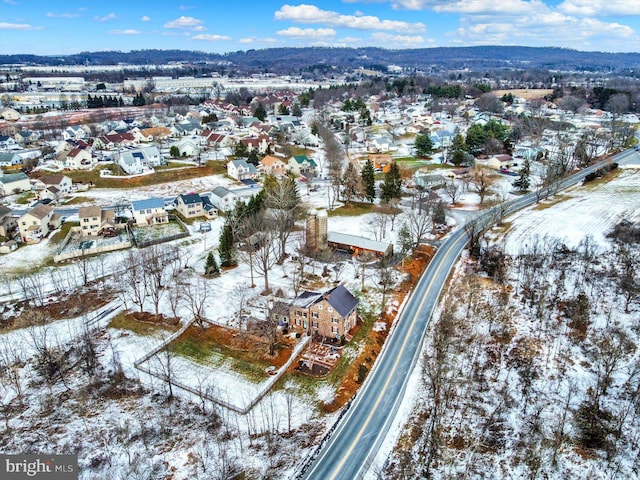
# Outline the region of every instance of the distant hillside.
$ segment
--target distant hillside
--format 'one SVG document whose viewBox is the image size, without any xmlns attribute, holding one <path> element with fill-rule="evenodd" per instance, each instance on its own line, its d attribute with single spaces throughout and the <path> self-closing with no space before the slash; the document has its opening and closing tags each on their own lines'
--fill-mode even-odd
<svg viewBox="0 0 640 480">
<path fill-rule="evenodd" d="M 631 69 L 640 69 L 640 53 L 622 53 L 588 52 L 559 48 L 546 48 L 507 46 L 479 46 L 475 47 L 447 47 L 395 50 L 369 47 L 360 49 L 315 47 L 295 48 L 281 48 L 241 51 L 219 54 L 196 51 L 168 50 L 150 50 L 86 52 L 65 56 L 0 55 L 0 64 L 65 65 L 105 65 L 123 63 L 142 65 L 176 62 L 199 63 L 218 63 L 221 67 L 232 65 L 239 70 L 249 72 L 297 73 L 316 70 L 325 71 L 333 70 L 344 71 L 362 67 L 383 71 L 391 64 L 406 68 L 426 71 L 435 70 L 451 70 L 468 68 L 473 70 L 495 68 L 572 70 L 614 72 Z"/>
</svg>

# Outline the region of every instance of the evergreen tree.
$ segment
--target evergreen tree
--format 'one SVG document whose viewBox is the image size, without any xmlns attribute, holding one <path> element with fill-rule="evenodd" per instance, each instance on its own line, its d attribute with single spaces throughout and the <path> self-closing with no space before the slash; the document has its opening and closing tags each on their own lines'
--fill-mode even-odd
<svg viewBox="0 0 640 480">
<path fill-rule="evenodd" d="M 433 223 L 436 224 L 442 225 L 446 224 L 446 212 L 444 204 L 442 200 L 441 200 L 434 206 L 432 215 Z"/>
<path fill-rule="evenodd" d="M 458 166 L 462 164 L 465 158 L 466 149 L 466 145 L 465 138 L 460 134 L 456 134 L 453 140 L 452 145 L 449 151 L 447 160 L 456 166 Z"/>
<path fill-rule="evenodd" d="M 384 182 L 381 189 L 380 196 L 381 200 L 386 203 L 394 199 L 400 199 L 402 192 L 402 180 L 399 168 L 396 162 L 392 162 L 389 169 L 385 174 Z"/>
<path fill-rule="evenodd" d="M 222 267 L 233 267 L 237 266 L 237 254 L 235 246 L 233 230 L 231 223 L 227 221 L 224 226 L 220 235 L 218 251 L 220 258 Z"/>
<path fill-rule="evenodd" d="M 405 221 L 401 227 L 398 233 L 398 242 L 400 246 L 402 255 L 405 256 L 410 252 L 414 245 L 414 244 L 410 229 L 407 223 Z"/>
<path fill-rule="evenodd" d="M 172 158 L 176 158 L 180 156 L 180 155 L 179 147 L 175 145 L 172 146 L 171 147 L 169 153 Z"/>
<path fill-rule="evenodd" d="M 373 202 L 376 196 L 375 181 L 375 172 L 373 163 L 369 158 L 363 167 L 361 171 L 361 178 L 364 191 L 364 196 L 368 202 Z"/>
<path fill-rule="evenodd" d="M 257 118 L 261 121 L 264 121 L 267 116 L 267 113 L 262 103 L 259 103 L 257 107 L 255 109 L 253 113 L 253 116 Z"/>
<path fill-rule="evenodd" d="M 415 145 L 416 155 L 421 157 L 425 157 L 430 155 L 433 151 L 433 142 L 429 134 L 421 134 L 416 136 Z"/>
<path fill-rule="evenodd" d="M 519 189 L 519 191 L 524 192 L 528 190 L 530 186 L 530 164 L 529 160 L 525 160 L 524 164 L 520 171 L 520 175 L 518 179 L 513 182 L 513 186 Z"/>
<path fill-rule="evenodd" d="M 279 106 L 278 110 L 278 114 L 283 115 L 289 115 L 290 113 L 290 111 L 288 107 L 283 103 L 282 102 Z"/>
<path fill-rule="evenodd" d="M 292 108 L 292 115 L 299 118 L 300 117 L 302 116 L 302 111 L 300 105 L 297 103 L 295 103 Z"/>
<path fill-rule="evenodd" d="M 205 270 L 205 275 L 211 277 L 220 276 L 220 270 L 214 255 L 213 251 L 209 251 L 206 261 Z"/>
<path fill-rule="evenodd" d="M 246 157 L 248 154 L 247 146 L 245 144 L 240 141 L 238 141 L 234 146 L 234 150 L 233 152 L 234 156 L 239 157 Z"/>
<path fill-rule="evenodd" d="M 349 162 L 342 178 L 343 192 L 343 196 L 346 204 L 350 204 L 351 200 L 359 194 L 359 180 L 358 175 L 353 163 Z"/>
<path fill-rule="evenodd" d="M 257 154 L 256 150 L 254 149 L 248 154 L 247 158 L 247 162 L 252 164 L 254 165 L 258 165 L 259 161 L 260 161 Z"/>
</svg>

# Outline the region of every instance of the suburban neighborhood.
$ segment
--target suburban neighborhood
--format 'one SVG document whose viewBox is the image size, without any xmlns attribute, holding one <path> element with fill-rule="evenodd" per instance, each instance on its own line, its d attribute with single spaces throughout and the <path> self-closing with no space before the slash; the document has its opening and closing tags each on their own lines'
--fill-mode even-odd
<svg viewBox="0 0 640 480">
<path fill-rule="evenodd" d="M 638 77 L 516 72 L 418 71 L 387 65 L 384 75 L 364 67 L 320 76 L 258 73 L 223 76 L 133 74 L 122 80 L 109 68 L 92 72 L 5 67 L 0 84 L 0 402 L 5 419 L 3 449 L 43 451 L 23 415 L 66 427 L 44 427 L 65 450 L 84 434 L 88 440 L 76 449 L 85 479 L 117 471 L 122 478 L 352 478 L 324 476 L 323 468 L 347 468 L 348 463 L 320 461 L 341 421 L 363 430 L 379 415 L 362 403 L 377 375 L 386 375 L 374 406 L 385 405 L 387 388 L 399 387 L 369 458 L 378 478 L 482 478 L 572 478 L 591 471 L 593 478 L 633 478 L 638 473 L 638 355 L 640 184 Z M 184 434 L 181 447 L 170 439 Z"/>
</svg>

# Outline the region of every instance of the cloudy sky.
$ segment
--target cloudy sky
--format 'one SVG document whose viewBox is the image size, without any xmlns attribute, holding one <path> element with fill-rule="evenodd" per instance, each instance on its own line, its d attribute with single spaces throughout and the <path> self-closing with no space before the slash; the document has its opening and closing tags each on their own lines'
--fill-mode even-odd
<svg viewBox="0 0 640 480">
<path fill-rule="evenodd" d="M 186 3 L 157 0 L 151 2 L 114 0 L 102 2 L 23 0 L 0 0 L 0 53 L 67 54 L 83 51 L 147 49 L 151 48 L 196 50 L 221 53 L 256 48 L 295 46 L 377 46 L 395 49 L 440 46 L 502 45 L 557 46 L 589 51 L 640 52 L 640 0 L 326 0 L 304 3 L 263 0 L 196 0 Z"/>
</svg>

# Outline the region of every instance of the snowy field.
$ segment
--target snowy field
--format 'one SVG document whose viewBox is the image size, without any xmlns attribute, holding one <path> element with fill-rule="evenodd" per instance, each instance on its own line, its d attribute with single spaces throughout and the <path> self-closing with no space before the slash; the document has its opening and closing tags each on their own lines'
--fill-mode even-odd
<svg viewBox="0 0 640 480">
<path fill-rule="evenodd" d="M 618 172 L 616 178 L 610 181 L 598 181 L 560 193 L 559 197 L 549 199 L 527 209 L 511 218 L 504 219 L 507 223 L 511 222 L 511 226 L 505 240 L 505 250 L 511 254 L 518 254 L 529 238 L 547 236 L 556 238 L 563 242 L 570 248 L 575 248 L 585 236 L 590 235 L 596 243 L 601 245 L 607 243 L 605 236 L 614 225 L 625 219 L 634 222 L 640 221 L 640 169 L 625 169 Z"/>
<path fill-rule="evenodd" d="M 507 233 L 497 229 L 488 235 L 490 245 L 504 247 L 508 255 L 505 285 L 491 281 L 477 263 L 464 254 L 453 275 L 451 293 L 444 298 L 435 314 L 421 360 L 410 379 L 406 396 L 395 422 L 366 478 L 381 478 L 493 478 L 606 479 L 639 478 L 640 427 L 637 414 L 640 405 L 634 392 L 640 387 L 637 373 L 640 307 L 636 293 L 629 303 L 621 284 L 625 274 L 626 251 L 605 235 L 623 219 L 640 222 L 640 171 L 624 170 L 612 179 L 574 188 L 506 219 Z M 588 302 L 589 308 L 579 316 L 567 307 L 580 301 Z M 637 268 L 638 244 L 630 246 L 632 264 Z M 516 256 L 530 252 L 537 240 L 541 248 L 535 256 Z M 438 321 L 448 322 L 449 328 L 437 330 Z M 446 344 L 437 343 L 441 335 L 450 335 Z M 436 345 L 447 346 L 436 355 Z M 438 357 L 446 367 L 440 371 Z"/>
</svg>

